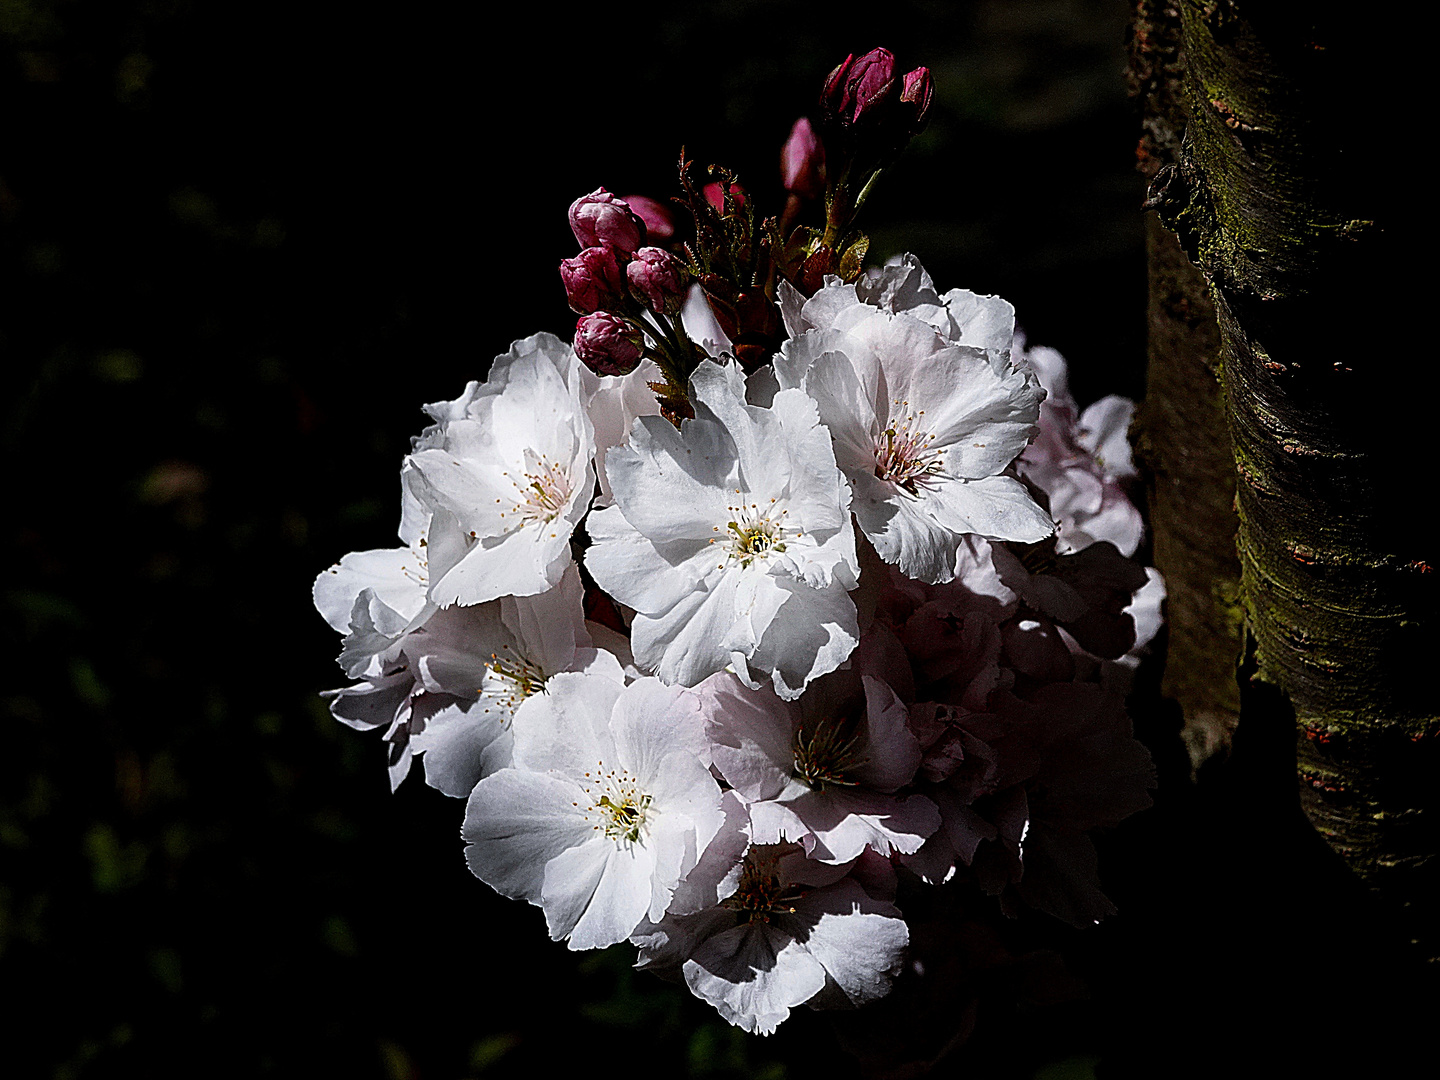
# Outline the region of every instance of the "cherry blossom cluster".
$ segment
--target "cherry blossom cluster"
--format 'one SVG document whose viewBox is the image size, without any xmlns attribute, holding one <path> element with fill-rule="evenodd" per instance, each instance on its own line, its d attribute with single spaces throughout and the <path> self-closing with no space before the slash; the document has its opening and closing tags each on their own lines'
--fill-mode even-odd
<svg viewBox="0 0 1440 1080">
<path fill-rule="evenodd" d="M 799 1005 L 851 1007 L 884 996 L 902 965 L 910 935 L 896 901 L 897 874 L 937 883 L 967 877 L 1011 912 L 1027 905 L 1084 926 L 1114 910 L 1100 888 L 1090 833 L 1148 805 L 1154 770 L 1123 709 L 1130 669 L 1159 624 L 1160 579 L 1133 560 L 1142 525 L 1127 495 L 1123 402 L 1076 409 L 1058 353 L 1024 347 L 1008 302 L 958 289 L 942 294 L 912 256 L 847 283 L 832 275 L 809 297 L 781 280 L 775 305 L 784 340 L 767 365 L 742 368 L 697 288 L 684 304 L 684 281 L 626 204 L 599 190 L 571 207 L 571 224 L 584 250 L 561 269 L 572 305 L 584 313 L 573 346 L 544 333 L 517 342 L 455 400 L 435 403 L 401 470 L 401 546 L 349 554 L 315 581 L 314 603 L 342 638 L 347 686 L 330 692 L 333 715 L 352 726 L 381 732 L 395 786 L 418 758 L 427 784 L 465 801 L 464 858 L 480 881 L 542 909 L 551 937 L 579 950 L 632 942 L 642 966 L 679 981 L 742 1029 L 768 1034 Z M 681 337 L 706 351 L 685 378 L 686 415 L 661 410 L 674 378 L 645 353 L 663 336 Z"/>
</svg>

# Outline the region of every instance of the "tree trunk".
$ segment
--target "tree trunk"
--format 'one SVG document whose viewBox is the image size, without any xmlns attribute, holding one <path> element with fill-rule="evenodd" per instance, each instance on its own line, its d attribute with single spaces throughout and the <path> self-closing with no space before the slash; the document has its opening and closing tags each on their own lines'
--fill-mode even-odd
<svg viewBox="0 0 1440 1080">
<path fill-rule="evenodd" d="M 1219 381 L 1220 337 L 1207 282 L 1152 209 L 1145 214 L 1149 286 L 1147 390 L 1132 428 L 1138 467 L 1145 479 L 1155 566 L 1164 574 L 1167 590 L 1167 651 L 1161 693 L 1179 703 L 1184 719 L 1183 736 L 1194 768 L 1229 745 L 1240 708 L 1234 669 L 1241 653 L 1240 569 L 1236 553 L 1235 470 Z M 1131 92 L 1140 99 L 1144 114 L 1137 166 L 1147 179 L 1178 160 L 1186 119 L 1182 90 L 1184 64 L 1179 13 L 1163 0 L 1136 0 L 1130 45 Z"/>
<path fill-rule="evenodd" d="M 1302 805 L 1318 830 L 1361 876 L 1395 902 L 1432 904 L 1435 892 L 1437 711 L 1425 663 L 1435 656 L 1434 581 L 1419 520 L 1427 508 L 1415 488 L 1422 417 L 1409 411 L 1429 403 L 1418 370 L 1399 337 L 1398 319 L 1415 311 L 1403 297 L 1398 179 L 1384 166 L 1403 144 L 1388 140 L 1390 39 L 1379 15 L 1330 25 L 1309 9 L 1231 0 L 1182 0 L 1179 7 L 1187 124 L 1179 155 L 1152 182 L 1152 201 L 1210 284 L 1221 337 L 1220 382 L 1235 462 L 1241 609 L 1255 648 L 1256 678 L 1283 689 L 1296 709 Z"/>
</svg>

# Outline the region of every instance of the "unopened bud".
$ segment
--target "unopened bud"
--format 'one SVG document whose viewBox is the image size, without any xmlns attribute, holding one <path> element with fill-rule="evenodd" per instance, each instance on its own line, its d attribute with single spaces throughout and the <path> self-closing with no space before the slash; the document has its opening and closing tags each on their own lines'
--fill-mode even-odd
<svg viewBox="0 0 1440 1080">
<path fill-rule="evenodd" d="M 578 256 L 562 261 L 559 267 L 570 307 L 578 313 L 587 315 L 598 310 L 621 306 L 625 293 L 625 273 L 620 264 L 622 256 L 611 244 L 605 243 L 584 249 Z"/>
<path fill-rule="evenodd" d="M 905 75 L 900 100 L 903 104 L 908 123 L 908 134 L 912 136 L 918 134 L 926 126 L 934 92 L 934 81 L 928 68 L 920 67 Z"/>
<path fill-rule="evenodd" d="M 645 223 L 634 213 L 626 202 L 610 194 L 602 187 L 574 202 L 569 209 L 569 220 L 573 233 L 583 249 L 605 242 L 612 244 L 620 251 L 632 253 L 645 243 Z"/>
<path fill-rule="evenodd" d="M 865 121 L 867 117 L 878 116 L 893 95 L 895 84 L 895 63 L 893 54 L 882 48 L 877 48 L 860 57 L 851 64 L 845 79 L 838 110 L 843 123 L 858 125 Z"/>
<path fill-rule="evenodd" d="M 654 243 L 663 243 L 668 241 L 675 235 L 674 215 L 665 204 L 643 195 L 629 195 L 624 200 L 631 209 L 643 222 L 646 228 L 647 238 Z"/>
<path fill-rule="evenodd" d="M 626 272 L 632 292 L 642 302 L 659 314 L 672 315 L 678 312 L 683 302 L 688 284 L 689 275 L 684 264 L 671 253 L 656 247 L 645 247 L 637 251 L 634 259 L 627 265 Z"/>
<path fill-rule="evenodd" d="M 643 333 L 628 321 L 610 312 L 600 311 L 585 316 L 578 321 L 573 346 L 578 358 L 597 374 L 604 376 L 629 374 L 637 366 L 643 354 Z"/>
<path fill-rule="evenodd" d="M 718 213 L 724 214 L 724 186 L 718 182 L 711 182 L 704 185 L 702 192 L 705 199 Z M 744 206 L 746 199 L 745 191 L 739 184 L 731 183 L 729 189 L 730 193 L 733 197 L 736 208 Z"/>
<path fill-rule="evenodd" d="M 805 198 L 817 199 L 824 195 L 825 183 L 824 177 L 825 159 L 824 147 L 808 119 L 802 117 L 796 121 L 781 153 L 781 168 L 782 180 L 785 190 Z"/>
</svg>

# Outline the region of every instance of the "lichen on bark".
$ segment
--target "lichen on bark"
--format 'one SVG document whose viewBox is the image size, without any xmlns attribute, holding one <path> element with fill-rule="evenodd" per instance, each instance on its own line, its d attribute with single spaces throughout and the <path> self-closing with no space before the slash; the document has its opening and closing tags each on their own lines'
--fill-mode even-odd
<svg viewBox="0 0 1440 1080">
<path fill-rule="evenodd" d="M 1180 3 L 1189 121 L 1177 162 L 1157 175 L 1151 191 L 1159 210 L 1211 284 L 1222 340 L 1222 385 L 1238 480 L 1240 598 L 1256 647 L 1257 676 L 1285 690 L 1296 709 L 1302 803 L 1312 821 L 1357 872 L 1401 902 L 1434 902 L 1437 714 L 1427 663 L 1435 653 L 1435 576 L 1426 560 L 1423 505 L 1409 470 L 1418 459 L 1424 401 L 1419 366 L 1390 340 L 1405 315 L 1400 200 L 1379 165 L 1392 152 L 1383 118 L 1389 59 L 1383 36 L 1361 18 L 1330 25 L 1308 8 L 1189 0 Z"/>
</svg>

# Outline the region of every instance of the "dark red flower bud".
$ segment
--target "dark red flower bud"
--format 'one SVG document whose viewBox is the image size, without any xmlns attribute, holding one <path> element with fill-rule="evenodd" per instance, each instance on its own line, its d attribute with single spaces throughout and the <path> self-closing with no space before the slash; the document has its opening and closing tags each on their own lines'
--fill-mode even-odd
<svg viewBox="0 0 1440 1080">
<path fill-rule="evenodd" d="M 934 92 L 934 81 L 928 68 L 920 67 L 905 75 L 900 100 L 906 108 L 909 129 L 908 133 L 912 136 L 921 132 L 927 122 Z"/>
<path fill-rule="evenodd" d="M 868 117 L 882 115 L 885 106 L 894 93 L 896 79 L 894 56 L 887 49 L 877 48 L 854 60 L 845 79 L 839 106 L 839 112 L 843 123 L 859 125 Z"/>
<path fill-rule="evenodd" d="M 644 247 L 639 250 L 626 269 L 632 293 L 638 300 L 659 314 L 676 315 L 683 303 L 689 278 L 685 265 L 671 253 L 656 247 Z"/>
<path fill-rule="evenodd" d="M 781 166 L 782 180 L 785 190 L 805 198 L 817 199 L 823 196 L 825 188 L 825 154 L 823 145 L 808 119 L 801 117 L 794 125 L 781 153 Z"/>
<path fill-rule="evenodd" d="M 573 202 L 569 210 L 569 221 L 575 236 L 583 249 L 607 242 L 626 253 L 632 253 L 645 243 L 645 223 L 634 213 L 626 202 L 610 194 L 603 187 Z"/>
<path fill-rule="evenodd" d="M 643 333 L 630 322 L 610 312 L 601 311 L 585 316 L 578 321 L 573 346 L 578 357 L 595 373 L 603 376 L 627 374 L 637 366 L 643 354 Z"/>
<path fill-rule="evenodd" d="M 584 249 L 578 256 L 561 261 L 560 272 L 571 308 L 578 313 L 587 315 L 595 311 L 622 306 L 625 295 L 625 272 L 620 263 L 624 256 L 611 244 L 604 243 Z"/>
</svg>

